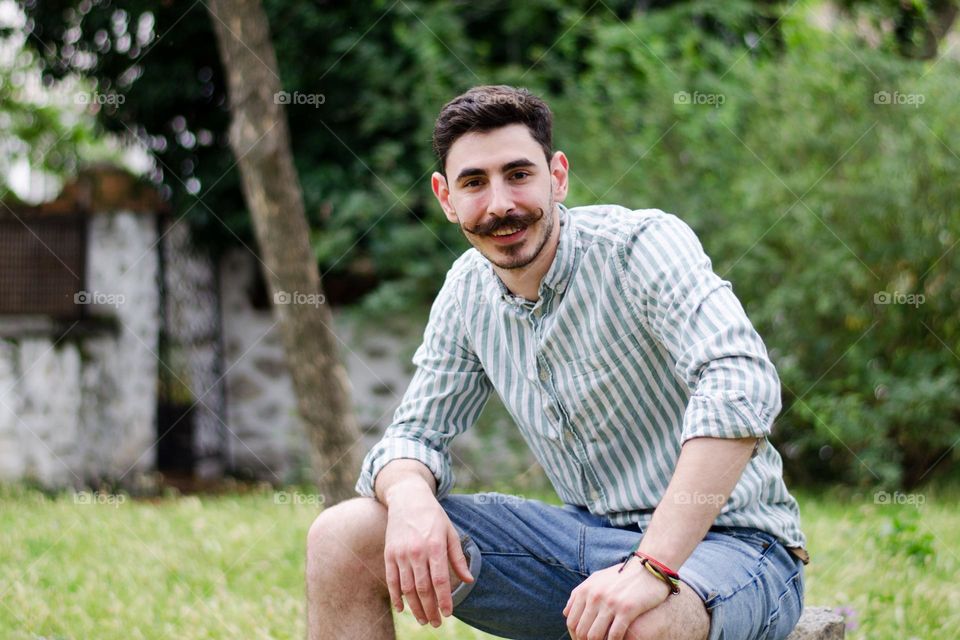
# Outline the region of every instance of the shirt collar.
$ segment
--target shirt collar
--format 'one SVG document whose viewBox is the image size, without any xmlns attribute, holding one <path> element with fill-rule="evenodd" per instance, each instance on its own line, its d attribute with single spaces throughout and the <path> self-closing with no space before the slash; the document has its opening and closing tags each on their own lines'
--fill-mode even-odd
<svg viewBox="0 0 960 640">
<path fill-rule="evenodd" d="M 541 284 L 541 289 L 545 287 L 551 289 L 557 293 L 563 293 L 575 269 L 576 261 L 576 253 L 575 249 L 577 233 L 567 208 L 562 204 L 558 203 L 560 228 L 558 248 L 551 266 Z"/>
</svg>

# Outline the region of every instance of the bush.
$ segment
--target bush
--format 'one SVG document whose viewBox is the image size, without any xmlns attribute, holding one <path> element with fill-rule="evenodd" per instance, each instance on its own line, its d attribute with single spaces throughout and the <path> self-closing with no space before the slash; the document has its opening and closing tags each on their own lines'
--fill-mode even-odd
<svg viewBox="0 0 960 640">
<path fill-rule="evenodd" d="M 769 348 L 782 377 L 785 403 L 775 434 L 793 478 L 910 485 L 925 479 L 936 464 L 953 456 L 960 408 L 958 291 L 960 226 L 957 183 L 960 144 L 956 61 L 920 64 L 868 47 L 848 35 L 823 32 L 790 15 L 781 24 L 783 53 L 718 46 L 705 31 L 677 35 L 685 8 L 622 24 L 598 24 L 586 57 L 589 64 L 564 103 L 559 128 L 575 174 L 570 203 L 617 202 L 633 208 L 658 207 L 682 216 L 698 231 L 718 273 L 730 280 Z"/>
<path fill-rule="evenodd" d="M 433 120 L 444 102 L 475 83 L 507 83 L 525 86 L 547 98 L 556 114 L 556 142 L 572 159 L 570 206 L 602 202 L 670 210 L 691 223 L 765 338 L 783 380 L 784 408 L 775 434 L 792 479 L 909 485 L 927 479 L 933 468 L 957 457 L 956 428 L 960 414 L 960 318 L 957 313 L 960 230 L 956 178 L 960 164 L 957 60 L 918 62 L 901 58 L 896 38 L 870 48 L 840 21 L 832 33 L 811 25 L 815 5 L 748 2 L 655 2 L 642 12 L 633 1 L 446 4 L 429 0 L 332 5 L 265 1 L 285 91 L 324 95 L 323 104 L 291 105 L 287 113 L 317 260 L 329 281 L 344 274 L 381 282 L 362 308 L 383 318 L 429 304 L 453 258 L 467 247 L 458 230 L 441 216 L 426 181 L 435 164 L 429 147 Z M 36 27 L 28 40 L 54 77 L 74 70 L 96 78 L 98 91 L 123 91 L 122 107 L 101 110 L 101 120 L 117 131 L 135 130 L 149 140 L 162 166 L 156 171 L 177 208 L 212 245 L 251 239 L 226 138 L 225 86 L 207 20 L 181 20 L 182 8 L 136 0 L 118 11 L 108 3 L 59 2 L 26 5 Z M 118 21 L 136 25 L 149 12 L 158 34 L 176 28 L 175 36 L 160 39 L 136 78 L 130 75 L 131 55 L 97 39 Z M 95 66 L 69 67 L 89 57 L 65 55 L 64 48 L 95 54 Z M 202 207 L 185 185 L 200 183 Z"/>
</svg>

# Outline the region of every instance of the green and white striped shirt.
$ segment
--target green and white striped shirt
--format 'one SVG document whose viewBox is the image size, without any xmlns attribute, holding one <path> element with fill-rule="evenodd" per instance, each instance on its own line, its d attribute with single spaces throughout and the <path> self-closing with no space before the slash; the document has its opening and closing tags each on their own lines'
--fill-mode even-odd
<svg viewBox="0 0 960 640">
<path fill-rule="evenodd" d="M 474 424 L 492 391 L 496 390 L 561 499 L 607 517 L 617 526 L 636 522 L 645 529 L 674 472 L 682 444 L 693 437 L 763 438 L 715 523 L 719 525 L 755 527 L 777 536 L 787 547 L 805 547 L 797 503 L 783 483 L 781 456 L 765 439 L 781 406 L 779 379 L 764 346 L 729 285 L 717 275 L 692 230 L 678 218 L 658 210 L 632 210 L 610 204 L 569 209 L 560 204 L 560 238 L 556 256 L 542 282 L 536 303 L 512 295 L 482 254 L 471 248 L 453 264 L 433 305 L 423 341 L 413 357 L 417 370 L 383 438 L 365 457 L 356 490 L 372 498 L 375 477 L 386 463 L 402 457 L 425 463 L 438 480 L 438 498 L 448 494 L 454 483 L 448 446 L 453 438 Z"/>
</svg>

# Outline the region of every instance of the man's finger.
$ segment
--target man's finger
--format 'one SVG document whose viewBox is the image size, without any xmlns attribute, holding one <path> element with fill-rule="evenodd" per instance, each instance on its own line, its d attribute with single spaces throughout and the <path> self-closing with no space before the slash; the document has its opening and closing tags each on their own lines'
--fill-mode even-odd
<svg viewBox="0 0 960 640">
<path fill-rule="evenodd" d="M 433 588 L 440 614 L 444 616 L 449 616 L 452 612 L 452 607 L 451 586 L 449 574 L 449 566 L 446 555 L 446 549 L 443 549 L 441 552 L 431 556 L 429 562 L 431 580 Z"/>
<path fill-rule="evenodd" d="M 573 600 L 567 619 L 567 627 L 571 635 L 571 637 L 576 638 L 576 632 L 577 626 L 585 605 L 585 599 L 578 597 Z"/>
<path fill-rule="evenodd" d="M 576 634 L 574 637 L 580 640 L 586 640 L 588 636 L 588 632 L 591 628 L 594 621 L 597 618 L 600 611 L 598 604 L 591 604 L 587 603 L 576 625 Z"/>
<path fill-rule="evenodd" d="M 451 524 L 448 530 L 447 540 L 448 554 L 450 563 L 459 578 L 465 582 L 473 582 L 474 578 L 469 570 L 469 564 L 465 557 L 457 530 Z"/>
<path fill-rule="evenodd" d="M 624 640 L 628 629 L 632 621 L 622 616 L 617 616 L 613 621 L 608 632 L 607 640 Z"/>
<path fill-rule="evenodd" d="M 609 640 L 607 633 L 612 621 L 614 617 L 613 611 L 605 607 L 596 617 L 593 622 L 584 634 L 584 638 L 599 638 Z"/>
<path fill-rule="evenodd" d="M 435 626 L 439 626 L 441 622 L 441 616 L 437 606 L 436 598 L 428 563 L 422 562 L 418 565 L 413 567 L 416 594 L 419 598 L 425 618 Z"/>
<path fill-rule="evenodd" d="M 425 624 L 427 620 L 418 594 L 416 588 L 413 572 L 409 566 L 405 564 L 399 564 L 399 570 L 401 586 L 401 590 L 412 612 L 420 624 Z"/>
<path fill-rule="evenodd" d="M 403 612 L 403 599 L 398 568 L 396 562 L 392 561 L 386 561 L 385 566 L 385 572 L 391 603 L 394 609 L 398 612 Z"/>
</svg>

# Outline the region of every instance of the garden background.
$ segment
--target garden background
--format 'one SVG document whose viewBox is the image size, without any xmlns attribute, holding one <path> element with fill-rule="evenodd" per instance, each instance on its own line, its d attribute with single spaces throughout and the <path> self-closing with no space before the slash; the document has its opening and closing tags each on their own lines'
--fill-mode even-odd
<svg viewBox="0 0 960 640">
<path fill-rule="evenodd" d="M 358 283 L 344 309 L 357 324 L 373 329 L 395 321 L 420 327 L 448 266 L 469 245 L 442 216 L 429 188 L 431 126 L 441 105 L 473 84 L 523 85 L 547 100 L 555 114 L 555 145 L 571 158 L 570 206 L 610 203 L 675 212 L 697 231 L 717 273 L 728 280 L 766 343 L 781 376 L 784 406 L 770 438 L 783 457 L 787 483 L 799 498 L 813 562 L 808 568 L 808 603 L 842 607 L 851 638 L 950 638 L 960 626 L 960 551 L 957 478 L 960 410 L 960 91 L 955 2 L 622 2 L 614 0 L 467 3 L 402 0 L 362 3 L 298 3 L 264 0 L 282 86 L 292 98 L 285 106 L 313 252 L 323 278 Z M 17 482 L 0 488 L 0 630 L 10 638 L 290 638 L 303 636 L 303 543 L 307 527 L 324 502 L 306 475 L 291 487 L 225 482 L 214 492 L 185 496 L 172 487 L 140 497 L 116 487 L 90 487 L 86 494 Z M 64 181 L 91 161 L 132 162 L 213 254 L 257 242 L 228 143 L 227 84 L 205 3 L 4 2 L 4 54 L 0 77 L 0 196 L 8 202 L 28 197 L 16 183 L 18 166 Z M 474 429 L 484 443 L 456 457 L 460 490 L 495 489 L 555 501 L 504 409 L 494 399 Z M 407 614 L 399 617 L 401 638 L 485 638 L 458 623 L 422 631 Z M 95 96 L 66 103 L 45 96 Z"/>
</svg>

